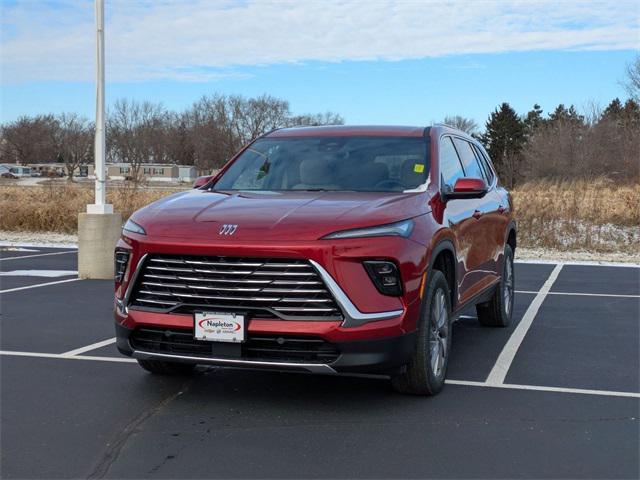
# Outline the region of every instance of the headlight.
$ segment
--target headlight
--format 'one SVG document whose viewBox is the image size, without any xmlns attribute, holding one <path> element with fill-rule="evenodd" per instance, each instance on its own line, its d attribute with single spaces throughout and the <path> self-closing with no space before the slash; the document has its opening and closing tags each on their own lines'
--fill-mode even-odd
<svg viewBox="0 0 640 480">
<path fill-rule="evenodd" d="M 357 238 L 369 237 L 392 236 L 398 236 L 406 238 L 411 234 L 414 224 L 413 220 L 409 219 L 400 222 L 372 227 L 340 231 L 328 235 L 322 238 L 325 239 L 334 239 Z"/>
<path fill-rule="evenodd" d="M 143 227 L 134 222 L 130 219 L 128 219 L 123 228 L 123 232 L 127 232 L 126 231 L 143 235 L 146 235 L 146 232 Z"/>
</svg>

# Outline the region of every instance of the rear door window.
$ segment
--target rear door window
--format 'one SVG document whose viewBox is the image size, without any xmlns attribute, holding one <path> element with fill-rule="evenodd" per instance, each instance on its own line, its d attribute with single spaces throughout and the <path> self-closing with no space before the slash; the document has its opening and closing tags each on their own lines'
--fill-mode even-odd
<svg viewBox="0 0 640 480">
<path fill-rule="evenodd" d="M 441 185 L 450 187 L 452 189 L 457 179 L 464 177 L 464 172 L 461 165 L 460 160 L 450 137 L 442 137 L 439 150 L 440 159 L 440 167 Z"/>
</svg>

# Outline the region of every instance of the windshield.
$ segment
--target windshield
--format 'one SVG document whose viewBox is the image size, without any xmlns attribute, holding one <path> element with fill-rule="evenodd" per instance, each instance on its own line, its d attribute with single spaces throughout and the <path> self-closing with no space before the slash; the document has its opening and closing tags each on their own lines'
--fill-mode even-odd
<svg viewBox="0 0 640 480">
<path fill-rule="evenodd" d="M 215 190 L 332 191 L 366 191 L 399 192 L 416 188 L 425 182 L 428 174 L 427 144 L 424 138 L 386 137 L 306 137 L 302 138 L 268 138 L 257 140 L 236 160 L 214 185 Z"/>
</svg>

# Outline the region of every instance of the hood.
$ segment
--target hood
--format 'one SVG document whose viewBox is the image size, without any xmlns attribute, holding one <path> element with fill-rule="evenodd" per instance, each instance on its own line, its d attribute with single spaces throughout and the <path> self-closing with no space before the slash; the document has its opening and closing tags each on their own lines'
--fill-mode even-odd
<svg viewBox="0 0 640 480">
<path fill-rule="evenodd" d="M 246 240 L 314 240 L 336 231 L 390 223 L 429 212 L 429 208 L 424 196 L 419 194 L 355 192 L 261 192 L 241 192 L 225 193 L 202 190 L 192 190 L 163 198 L 136 212 L 131 218 L 146 230 L 148 237 L 163 237 L 201 239 L 235 242 Z M 225 224 L 238 225 L 232 236 L 219 235 L 220 228 Z"/>
</svg>

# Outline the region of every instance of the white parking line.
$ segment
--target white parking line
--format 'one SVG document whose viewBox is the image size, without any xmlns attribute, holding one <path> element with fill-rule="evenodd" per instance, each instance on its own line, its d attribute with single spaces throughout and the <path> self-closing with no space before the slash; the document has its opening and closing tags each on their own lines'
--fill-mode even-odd
<svg viewBox="0 0 640 480">
<path fill-rule="evenodd" d="M 1 258 L 0 257 L 0 261 L 12 260 L 16 260 L 30 258 L 41 257 L 46 256 L 59 255 L 73 253 L 77 253 L 77 250 L 72 250 L 68 251 L 58 252 L 53 252 L 41 254 L 28 255 L 11 257 Z"/>
<path fill-rule="evenodd" d="M 116 342 L 116 338 L 114 337 L 103 341 L 94 343 L 86 346 L 82 347 L 66 352 L 60 355 L 67 356 L 74 356 L 112 344 Z"/>
<path fill-rule="evenodd" d="M 551 392 L 561 393 L 580 394 L 606 396 L 636 398 L 640 398 L 640 393 L 634 392 L 628 392 L 601 390 L 557 387 L 511 384 L 490 384 L 486 382 L 480 382 L 453 380 L 446 380 L 445 383 L 455 385 L 478 387 L 497 388 L 506 389 Z"/>
<path fill-rule="evenodd" d="M 24 290 L 42 287 L 52 285 L 64 283 L 73 282 L 80 280 L 80 278 L 73 278 L 69 279 L 57 281 L 38 284 L 4 290 L 0 290 L 0 293 L 7 293 Z"/>
<path fill-rule="evenodd" d="M 105 362 L 128 363 L 135 363 L 138 362 L 134 359 L 123 357 L 88 356 L 78 355 L 73 356 L 62 354 L 40 353 L 34 352 L 8 351 L 0 350 L 0 355 L 5 356 L 30 357 L 41 358 L 76 360 L 103 361 Z"/>
<path fill-rule="evenodd" d="M 503 384 L 509 369 L 521 344 L 533 321 L 539 309 L 563 267 L 562 262 L 555 267 L 546 281 L 529 306 L 521 320 L 504 346 L 496 362 L 488 376 L 486 382 L 488 384 L 494 386 Z"/>
<path fill-rule="evenodd" d="M 634 298 L 640 298 L 640 295 L 618 294 L 589 293 L 567 292 L 548 292 L 547 295 L 555 295 L 578 296 L 584 296 L 607 297 Z M 516 293 L 532 294 L 536 294 L 539 292 L 533 291 L 516 291 Z"/>
<path fill-rule="evenodd" d="M 563 261 L 561 262 L 552 260 L 530 259 L 520 259 L 515 261 L 516 264 L 529 264 L 552 265 L 561 264 L 569 266 L 585 266 L 608 267 L 640 268 L 640 264 L 638 263 L 615 262 L 593 261 L 582 261 L 578 260 L 572 261 Z"/>
<path fill-rule="evenodd" d="M 446 384 L 453 385 L 486 388 L 495 388 L 511 390 L 520 390 L 562 393 L 592 395 L 616 397 L 640 398 L 640 393 L 589 389 L 582 389 L 529 385 L 507 384 L 498 384 L 494 385 L 486 382 L 467 381 L 459 380 L 446 380 Z M 58 354 L 16 351 L 0 351 L 0 356 L 26 357 L 71 360 L 76 360 L 99 361 L 111 363 L 137 363 L 135 359 L 123 357 L 114 357 L 75 355 L 69 355 L 70 351 L 64 354 Z M 381 378 L 379 376 L 367 375 L 347 374 L 346 376 Z"/>
</svg>

